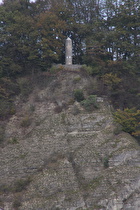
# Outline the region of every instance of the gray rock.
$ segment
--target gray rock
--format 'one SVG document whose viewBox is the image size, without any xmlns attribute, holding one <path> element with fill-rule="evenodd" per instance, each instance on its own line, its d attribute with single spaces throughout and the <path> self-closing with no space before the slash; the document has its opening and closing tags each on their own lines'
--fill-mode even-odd
<svg viewBox="0 0 140 210">
<path fill-rule="evenodd" d="M 114 134 L 115 125 L 112 114 L 112 108 L 108 103 L 106 98 L 99 97 L 97 100 L 100 108 L 90 113 L 86 112 L 78 102 L 69 105 L 68 109 L 64 109 L 59 113 L 54 113 L 55 104 L 54 97 L 61 99 L 68 103 L 72 96 L 72 91 L 77 88 L 77 83 L 69 89 L 73 79 L 78 72 L 71 73 L 67 72 L 64 77 L 63 72 L 57 79 L 62 85 L 56 94 L 55 90 L 51 90 L 51 85 L 43 90 L 38 90 L 37 94 L 41 96 L 41 101 L 36 101 L 33 95 L 29 99 L 16 114 L 11 118 L 7 124 L 5 135 L 8 143 L 5 147 L 0 148 L 0 191 L 1 207 L 5 210 L 12 210 L 14 205 L 19 205 L 18 210 L 59 210 L 93 209 L 108 210 L 136 210 L 140 209 L 140 153 L 139 146 L 133 137 L 126 133 L 120 131 L 118 135 Z M 32 119 L 30 126 L 26 128 L 21 127 L 20 123 L 25 115 L 23 114 L 28 114 Z M 78 84 L 83 86 L 83 90 L 90 81 L 80 75 L 81 79 Z M 31 103 L 36 107 L 35 112 L 29 115 L 28 110 Z M 79 112 L 75 115 L 72 111 L 74 106 L 78 106 Z M 26 180 L 30 177 L 31 181 L 27 184 Z M 18 187 L 23 187 L 18 192 Z"/>
</svg>

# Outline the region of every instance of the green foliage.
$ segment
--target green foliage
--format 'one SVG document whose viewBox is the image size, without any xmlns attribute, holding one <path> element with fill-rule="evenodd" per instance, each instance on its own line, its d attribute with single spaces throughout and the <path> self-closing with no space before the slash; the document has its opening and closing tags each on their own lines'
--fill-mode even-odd
<svg viewBox="0 0 140 210">
<path fill-rule="evenodd" d="M 0 79 L 0 117 L 3 118 L 4 118 L 11 115 L 15 114 L 16 110 L 15 111 L 15 106 L 13 102 L 14 102 L 13 96 L 18 94 L 19 93 L 19 89 L 17 84 L 15 80 L 8 78 L 4 77 Z"/>
<path fill-rule="evenodd" d="M 117 85 L 121 82 L 121 79 L 115 74 L 110 73 L 106 73 L 106 74 L 102 76 L 102 78 L 104 82 L 104 84 L 108 85 L 109 86 L 113 87 Z"/>
<path fill-rule="evenodd" d="M 89 75 L 93 75 L 93 76 L 101 73 L 102 69 L 101 63 L 97 65 L 92 65 L 88 60 L 87 64 L 90 64 L 90 66 L 84 65 L 82 66 L 82 70 L 85 70 Z"/>
<path fill-rule="evenodd" d="M 91 66 L 83 65 L 82 66 L 82 70 L 85 70 L 88 74 L 92 74 L 92 67 Z"/>
<path fill-rule="evenodd" d="M 104 93 L 102 94 L 106 94 L 110 97 L 111 101 L 115 108 L 130 108 L 134 107 L 139 108 L 140 100 L 140 98 L 138 94 L 140 90 L 139 85 L 139 74 L 135 73 L 136 69 L 131 61 L 108 61 L 104 72 L 102 72 L 101 77 L 100 76 L 104 88 L 103 91 Z"/>
<path fill-rule="evenodd" d="M 91 72 L 89 73 L 93 75 L 95 74 L 99 74 L 102 70 L 106 64 L 107 61 L 110 60 L 111 60 L 111 56 L 110 53 L 107 52 L 104 47 L 104 44 L 101 43 L 101 40 L 100 42 L 96 40 L 96 42 L 92 36 L 91 36 L 88 41 L 87 45 L 87 49 L 86 53 L 84 57 L 84 60 L 86 64 L 92 66 L 92 68 L 87 71 Z"/>
<path fill-rule="evenodd" d="M 78 76 L 76 77 L 75 77 L 73 81 L 74 81 L 75 84 L 79 82 L 81 79 L 81 78 L 82 77 Z"/>
<path fill-rule="evenodd" d="M 23 98 L 27 97 L 32 91 L 32 84 L 30 80 L 26 78 L 19 78 L 18 81 L 19 86 L 20 90 L 20 92 Z"/>
<path fill-rule="evenodd" d="M 103 160 L 103 162 L 104 168 L 108 168 L 109 166 L 109 158 L 107 157 L 106 156 Z"/>
<path fill-rule="evenodd" d="M 0 99 L 7 99 L 13 96 L 14 95 L 18 94 L 19 92 L 19 90 L 17 82 L 15 80 L 8 77 L 4 77 L 0 79 Z"/>
<path fill-rule="evenodd" d="M 127 132 L 135 136 L 139 136 L 140 134 L 140 110 L 136 110 L 135 108 L 129 109 L 127 108 L 123 110 L 124 111 L 118 109 L 115 113 L 114 115 L 116 122 L 117 122 L 122 125 L 123 131 Z"/>
<path fill-rule="evenodd" d="M 49 70 L 49 71 L 51 74 L 55 74 L 65 69 L 64 68 L 62 65 L 53 65 Z"/>
<path fill-rule="evenodd" d="M 39 3 L 34 3 L 26 2 L 26 7 L 22 1 L 18 1 L 12 2 L 8 1 L 3 5 L 0 6 L 0 15 L 1 23 L 0 21 L 1 35 L 0 40 L 2 44 L 0 46 L 0 52 L 1 56 L 0 63 L 0 76 L 14 76 L 21 73 L 26 72 L 31 73 L 38 69 L 45 70 L 54 62 L 58 62 L 59 59 L 61 59 L 62 53 L 63 44 L 64 36 L 62 30 L 64 31 L 66 26 L 65 20 L 62 20 L 60 16 L 54 12 L 49 11 L 47 12 L 42 11 L 43 8 L 39 8 L 37 5 Z M 23 10 L 23 5 L 25 6 Z M 35 6 L 37 7 L 35 11 Z"/>
<path fill-rule="evenodd" d="M 84 97 L 83 90 L 79 89 L 75 89 L 77 90 L 74 90 L 74 96 L 75 100 L 79 102 L 84 100 Z"/>
<path fill-rule="evenodd" d="M 89 74 L 94 76 L 95 75 L 100 75 L 102 71 L 102 69 L 103 67 L 99 65 L 96 65 L 88 68 L 88 72 Z"/>
<path fill-rule="evenodd" d="M 81 103 L 86 110 L 89 111 L 93 111 L 93 110 L 98 108 L 97 100 L 97 96 L 95 95 L 91 95 L 87 97 L 88 98 L 82 101 L 81 102 Z"/>
<path fill-rule="evenodd" d="M 4 99 L 1 99 L 0 102 L 0 117 L 3 118 L 7 116 L 15 114 L 15 107 L 12 101 Z"/>
</svg>

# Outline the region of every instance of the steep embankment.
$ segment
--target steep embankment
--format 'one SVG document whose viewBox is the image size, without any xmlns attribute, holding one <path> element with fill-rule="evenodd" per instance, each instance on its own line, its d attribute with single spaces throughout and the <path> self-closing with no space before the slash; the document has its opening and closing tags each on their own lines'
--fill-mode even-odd
<svg viewBox="0 0 140 210">
<path fill-rule="evenodd" d="M 56 210 L 97 209 L 106 209 L 110 210 L 129 209 L 138 210 L 140 207 L 140 196 L 139 192 L 140 180 L 140 153 L 138 143 L 128 134 L 120 131 L 119 127 L 114 123 L 111 108 L 106 98 L 102 97 L 97 97 L 98 108 L 89 113 L 78 102 L 74 102 L 73 97 L 73 91 L 76 89 L 83 89 L 86 98 L 92 87 L 95 93 L 97 86 L 96 80 L 84 75 L 80 72 L 61 71 L 56 78 L 51 81 L 48 87 L 41 89 L 36 88 L 30 96 L 26 103 L 21 103 L 18 97 L 16 101 L 17 113 L 11 117 L 6 127 L 5 137 L 7 142 L 4 147 L 0 149 L 0 206 L 6 210 L 16 209 L 25 210 Z"/>
</svg>

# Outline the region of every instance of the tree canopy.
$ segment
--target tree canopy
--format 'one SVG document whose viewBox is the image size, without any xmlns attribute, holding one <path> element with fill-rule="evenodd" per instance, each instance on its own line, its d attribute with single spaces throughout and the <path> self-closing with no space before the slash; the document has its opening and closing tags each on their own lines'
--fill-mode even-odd
<svg viewBox="0 0 140 210">
<path fill-rule="evenodd" d="M 0 7 L 0 29 L 1 33 L 0 40 L 0 51 L 1 55 L 0 64 L 0 75 L 11 75 L 31 70 L 33 68 L 38 68 L 44 70 L 52 63 L 64 63 L 64 42 L 67 36 L 71 37 L 73 41 L 73 57 L 75 63 L 86 63 L 95 66 L 103 60 L 105 62 L 109 60 L 116 60 L 135 61 L 138 65 L 139 63 L 140 48 L 139 50 L 140 15 L 139 0 L 127 0 L 123 1 L 117 0 L 80 0 L 76 1 L 70 0 L 49 0 L 38 0 L 34 2 L 30 2 L 29 0 L 4 0 Z"/>
</svg>

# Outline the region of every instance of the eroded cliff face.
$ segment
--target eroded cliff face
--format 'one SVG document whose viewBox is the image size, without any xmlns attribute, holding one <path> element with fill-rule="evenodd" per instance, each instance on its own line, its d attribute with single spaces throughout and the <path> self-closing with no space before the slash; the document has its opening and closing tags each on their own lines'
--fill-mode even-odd
<svg viewBox="0 0 140 210">
<path fill-rule="evenodd" d="M 89 113 L 77 102 L 73 102 L 73 90 L 79 88 L 83 89 L 86 97 L 90 88 L 97 89 L 97 85 L 95 80 L 87 77 L 79 72 L 70 72 L 62 71 L 47 87 L 41 90 L 36 88 L 29 98 L 26 103 L 21 103 L 18 97 L 16 101 L 17 109 L 17 113 L 11 117 L 6 127 L 5 137 L 7 142 L 5 146 L 0 149 L 0 205 L 1 209 L 8 210 L 16 209 L 23 210 L 76 210 L 85 209 L 92 210 L 96 209 L 115 210 L 136 210 L 140 209 L 140 153 L 139 146 L 135 140 L 130 135 L 119 130 L 119 127 L 113 122 L 112 109 L 105 97 L 98 97 L 97 100 L 99 108 Z M 21 125 L 24 121 L 25 126 Z"/>
</svg>

